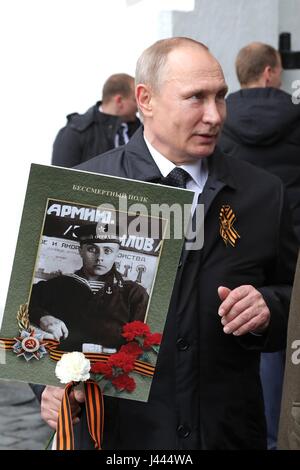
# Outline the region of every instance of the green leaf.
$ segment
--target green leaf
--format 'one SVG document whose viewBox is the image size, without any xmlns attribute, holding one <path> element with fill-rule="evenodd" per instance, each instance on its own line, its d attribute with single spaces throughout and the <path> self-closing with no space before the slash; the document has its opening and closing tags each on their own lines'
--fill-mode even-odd
<svg viewBox="0 0 300 470">
<path fill-rule="evenodd" d="M 150 363 L 151 362 L 149 356 L 145 351 L 140 358 L 139 359 L 139 360 Z"/>
<path fill-rule="evenodd" d="M 98 383 L 102 380 L 104 379 L 104 374 L 91 374 L 91 378 L 95 380 Z"/>
<path fill-rule="evenodd" d="M 113 387 L 111 382 L 110 381 L 106 381 L 106 382 L 103 388 L 103 392 L 109 391 Z"/>
</svg>

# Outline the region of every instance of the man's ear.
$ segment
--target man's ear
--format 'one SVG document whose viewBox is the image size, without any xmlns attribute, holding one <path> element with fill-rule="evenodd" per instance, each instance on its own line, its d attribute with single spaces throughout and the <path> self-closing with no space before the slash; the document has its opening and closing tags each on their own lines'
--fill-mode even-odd
<svg viewBox="0 0 300 470">
<path fill-rule="evenodd" d="M 272 77 L 272 67 L 268 65 L 269 66 L 266 66 L 263 72 L 262 76 L 264 83 L 264 87 L 268 87 L 270 84 Z"/>
<path fill-rule="evenodd" d="M 115 105 L 117 108 L 121 108 L 123 104 L 123 98 L 121 94 L 118 94 L 113 97 Z"/>
<path fill-rule="evenodd" d="M 144 84 L 138 84 L 136 88 L 136 98 L 137 104 L 143 115 L 146 117 L 152 116 L 152 93 L 151 88 Z"/>
</svg>

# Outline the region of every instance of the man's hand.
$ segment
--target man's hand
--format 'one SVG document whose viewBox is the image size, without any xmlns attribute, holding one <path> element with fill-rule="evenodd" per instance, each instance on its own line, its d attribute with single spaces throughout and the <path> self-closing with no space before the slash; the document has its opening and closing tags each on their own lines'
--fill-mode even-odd
<svg viewBox="0 0 300 470">
<path fill-rule="evenodd" d="M 218 289 L 218 294 L 222 302 L 218 312 L 221 317 L 221 322 L 224 327 L 223 329 L 224 333 L 229 334 L 231 333 L 236 336 L 243 335 L 250 332 L 260 334 L 268 327 L 270 319 L 270 312 L 260 292 L 250 285 L 244 285 L 231 290 L 226 287 L 220 286 Z"/>
<path fill-rule="evenodd" d="M 56 430 L 57 427 L 58 415 L 60 409 L 61 403 L 64 393 L 64 389 L 58 387 L 50 386 L 46 386 L 42 394 L 41 407 L 41 416 L 44 421 L 52 428 Z M 71 407 L 73 422 L 75 424 L 79 422 L 79 414 L 81 409 L 78 403 L 83 403 L 85 399 L 83 391 L 78 390 L 73 390 L 69 396 Z"/>
<path fill-rule="evenodd" d="M 67 338 L 69 333 L 68 329 L 63 321 L 55 317 L 50 315 L 47 315 L 40 318 L 40 328 L 45 331 L 52 334 L 54 339 L 56 340 L 60 340 L 61 338 L 65 339 Z"/>
</svg>

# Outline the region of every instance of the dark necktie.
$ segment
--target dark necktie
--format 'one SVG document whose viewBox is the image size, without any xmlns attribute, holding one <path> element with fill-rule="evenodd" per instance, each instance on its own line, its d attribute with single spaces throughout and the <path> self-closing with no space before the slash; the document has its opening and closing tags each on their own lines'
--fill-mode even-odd
<svg viewBox="0 0 300 470">
<path fill-rule="evenodd" d="M 177 187 L 182 188 L 186 188 L 186 184 L 189 179 L 191 179 L 191 178 L 188 172 L 187 172 L 183 169 L 179 167 L 175 167 L 166 177 L 162 178 L 161 179 L 161 184 Z"/>
</svg>

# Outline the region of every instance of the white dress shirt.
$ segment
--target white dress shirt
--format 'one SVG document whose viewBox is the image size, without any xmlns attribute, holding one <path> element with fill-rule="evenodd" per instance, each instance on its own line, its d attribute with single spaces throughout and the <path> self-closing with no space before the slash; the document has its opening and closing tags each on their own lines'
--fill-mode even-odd
<svg viewBox="0 0 300 470">
<path fill-rule="evenodd" d="M 202 193 L 205 184 L 208 177 L 208 171 L 206 162 L 203 158 L 199 158 L 197 161 L 178 166 L 186 171 L 190 175 L 191 179 L 187 182 L 186 189 L 190 190 L 194 192 L 194 197 L 192 207 L 192 213 L 193 213 L 197 204 L 199 195 Z M 176 165 L 165 157 L 150 144 L 144 136 L 145 141 L 149 151 L 160 171 L 165 178 L 176 166 Z"/>
</svg>

